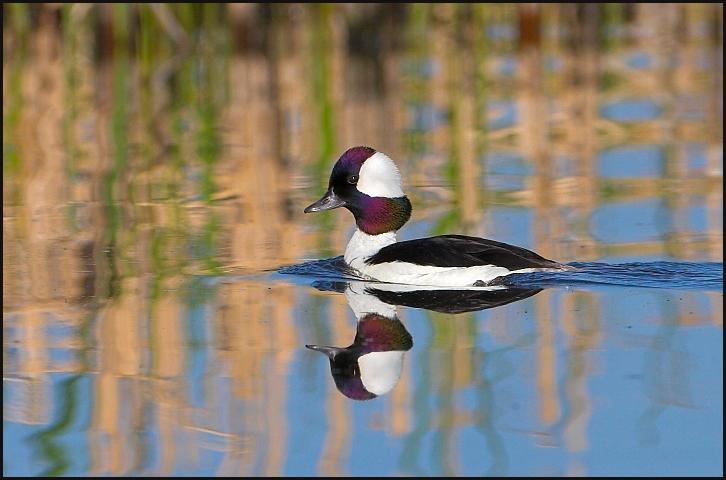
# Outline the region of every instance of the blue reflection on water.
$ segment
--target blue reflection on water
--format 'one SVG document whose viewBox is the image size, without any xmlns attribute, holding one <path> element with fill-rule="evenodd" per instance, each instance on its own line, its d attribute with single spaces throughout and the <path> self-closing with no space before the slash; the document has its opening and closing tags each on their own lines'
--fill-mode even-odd
<svg viewBox="0 0 726 480">
<path fill-rule="evenodd" d="M 625 63 L 632 68 L 640 70 L 652 68 L 653 60 L 650 55 L 644 52 L 634 52 L 626 56 Z"/>
<path fill-rule="evenodd" d="M 635 98 L 631 99 L 618 100 L 604 105 L 599 109 L 602 116 L 611 120 L 623 122 L 639 122 L 656 119 L 661 115 L 662 107 L 653 100 L 645 98 L 640 99 Z"/>
<path fill-rule="evenodd" d="M 598 155 L 598 174 L 602 177 L 614 178 L 625 177 L 645 177 L 656 178 L 661 177 L 664 165 L 664 157 L 662 147 L 651 145 L 626 146 L 609 149 L 604 151 Z"/>
<path fill-rule="evenodd" d="M 507 100 L 490 100 L 487 104 L 487 113 L 489 117 L 488 127 L 493 130 L 509 127 L 517 123 L 519 118 L 516 105 L 513 101 Z"/>
<path fill-rule="evenodd" d="M 670 216 L 670 209 L 665 205 L 663 199 L 648 199 L 637 201 L 605 204 L 597 208 L 592 214 L 590 220 L 592 236 L 598 241 L 607 244 L 657 241 L 661 239 L 668 233 L 672 231 Z"/>
</svg>

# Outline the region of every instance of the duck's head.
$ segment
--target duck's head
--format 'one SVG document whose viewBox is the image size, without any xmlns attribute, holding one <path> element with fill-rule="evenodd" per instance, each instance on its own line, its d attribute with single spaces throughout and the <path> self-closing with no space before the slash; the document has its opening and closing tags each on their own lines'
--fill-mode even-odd
<svg viewBox="0 0 726 480">
<path fill-rule="evenodd" d="M 402 189 L 401 176 L 395 164 L 388 156 L 369 147 L 361 146 L 348 149 L 337 161 L 330 176 L 328 190 L 321 199 L 305 208 L 305 213 L 324 211 L 344 206 L 353 213 L 358 228 L 367 234 L 375 235 L 398 230 L 407 222 L 411 214 L 411 204 Z"/>
<path fill-rule="evenodd" d="M 330 362 L 331 373 L 339 391 L 349 398 L 357 400 L 368 400 L 384 394 L 391 390 L 399 381 L 402 369 L 404 353 L 412 347 L 413 343 L 411 335 L 397 318 L 390 318 L 374 313 L 369 313 L 359 320 L 355 339 L 353 344 L 345 348 L 314 345 L 306 345 L 307 348 L 326 354 Z"/>
</svg>

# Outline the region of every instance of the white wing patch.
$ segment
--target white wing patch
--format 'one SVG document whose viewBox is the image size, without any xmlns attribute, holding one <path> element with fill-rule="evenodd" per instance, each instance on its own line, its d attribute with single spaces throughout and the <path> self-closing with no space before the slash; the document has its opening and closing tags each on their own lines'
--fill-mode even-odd
<svg viewBox="0 0 726 480">
<path fill-rule="evenodd" d="M 359 179 L 357 185 L 357 189 L 361 192 L 372 197 L 380 197 L 395 198 L 404 196 L 400 172 L 391 158 L 381 152 L 377 152 L 364 162 L 359 172 Z"/>
</svg>

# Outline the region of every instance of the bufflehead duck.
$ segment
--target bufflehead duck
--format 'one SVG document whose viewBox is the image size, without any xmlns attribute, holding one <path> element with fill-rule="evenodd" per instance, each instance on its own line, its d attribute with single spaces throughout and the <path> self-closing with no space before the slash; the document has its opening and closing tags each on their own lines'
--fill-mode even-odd
<svg viewBox="0 0 726 480">
<path fill-rule="evenodd" d="M 426 286 L 471 287 L 491 285 L 495 279 L 511 274 L 539 271 L 553 271 L 570 269 L 565 265 L 544 258 L 526 249 L 482 238 L 460 235 L 447 235 L 397 242 L 396 233 L 410 218 L 412 207 L 402 188 L 401 176 L 395 163 L 385 154 L 367 146 L 349 148 L 335 163 L 330 177 L 328 190 L 321 199 L 305 208 L 304 213 L 317 212 L 345 206 L 354 215 L 357 227 L 345 250 L 344 261 L 365 278 L 384 282 Z"/>
</svg>

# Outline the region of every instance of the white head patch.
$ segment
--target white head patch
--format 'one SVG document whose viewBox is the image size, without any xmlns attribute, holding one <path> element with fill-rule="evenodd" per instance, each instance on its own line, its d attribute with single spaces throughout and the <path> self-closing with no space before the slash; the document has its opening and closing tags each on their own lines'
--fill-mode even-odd
<svg viewBox="0 0 726 480">
<path fill-rule="evenodd" d="M 360 378 L 363 385 L 368 391 L 376 395 L 381 395 L 389 391 L 398 383 L 402 371 L 404 351 L 388 351 L 384 352 L 373 352 L 363 355 L 357 359 L 360 371 Z"/>
<path fill-rule="evenodd" d="M 383 153 L 377 151 L 363 163 L 359 172 L 359 179 L 357 185 L 357 189 L 361 192 L 372 197 L 384 197 L 393 198 L 405 196 L 402 187 L 401 176 L 399 171 L 393 160 Z"/>
</svg>

